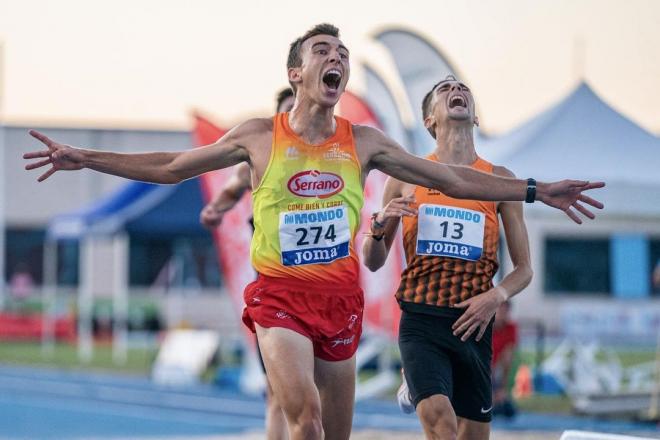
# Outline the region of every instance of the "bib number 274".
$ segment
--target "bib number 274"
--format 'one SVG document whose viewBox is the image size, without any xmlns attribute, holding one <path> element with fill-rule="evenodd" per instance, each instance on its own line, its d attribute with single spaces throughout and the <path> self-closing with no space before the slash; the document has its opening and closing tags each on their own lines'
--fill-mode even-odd
<svg viewBox="0 0 660 440">
<path fill-rule="evenodd" d="M 299 246 L 304 246 L 312 244 L 314 245 L 318 244 L 322 236 L 326 241 L 335 242 L 337 236 L 336 235 L 334 224 L 330 224 L 324 232 L 324 228 L 321 226 L 314 226 L 307 228 L 296 228 L 295 230 L 299 237 L 296 244 Z"/>
<path fill-rule="evenodd" d="M 279 233 L 282 264 L 286 266 L 294 266 L 312 264 L 326 264 L 349 255 L 350 230 L 346 207 L 341 206 L 331 208 L 280 213 Z"/>
</svg>

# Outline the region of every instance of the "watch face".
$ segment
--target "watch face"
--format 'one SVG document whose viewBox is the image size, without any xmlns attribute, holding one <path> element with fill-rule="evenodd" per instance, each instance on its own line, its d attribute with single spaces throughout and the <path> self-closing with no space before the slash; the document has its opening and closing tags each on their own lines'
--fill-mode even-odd
<svg viewBox="0 0 660 440">
<path fill-rule="evenodd" d="M 534 179 L 528 179 L 526 196 L 525 201 L 527 203 L 532 203 L 535 201 L 536 195 L 536 183 Z"/>
</svg>

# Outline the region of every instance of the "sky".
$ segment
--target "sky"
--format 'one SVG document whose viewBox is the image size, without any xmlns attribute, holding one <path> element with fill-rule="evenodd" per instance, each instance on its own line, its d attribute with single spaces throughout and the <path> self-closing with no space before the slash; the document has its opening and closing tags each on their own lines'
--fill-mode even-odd
<svg viewBox="0 0 660 440">
<path fill-rule="evenodd" d="M 191 126 L 190 112 L 195 108 L 228 126 L 249 117 L 272 113 L 275 92 L 286 84 L 285 59 L 290 42 L 318 22 L 332 22 L 341 29 L 341 37 L 351 51 L 352 73 L 348 88 L 359 94 L 365 85 L 359 62 L 366 61 L 384 76 L 398 97 L 403 96 L 390 55 L 371 36 L 388 27 L 404 28 L 425 36 L 446 55 L 475 95 L 482 127 L 489 134 L 504 133 L 566 96 L 583 78 L 609 104 L 647 130 L 660 135 L 660 1 L 648 0 L 454 0 L 285 1 L 153 0 L 0 0 L 0 43 L 4 51 L 1 63 L 0 116 L 9 124 L 186 129 Z"/>
</svg>

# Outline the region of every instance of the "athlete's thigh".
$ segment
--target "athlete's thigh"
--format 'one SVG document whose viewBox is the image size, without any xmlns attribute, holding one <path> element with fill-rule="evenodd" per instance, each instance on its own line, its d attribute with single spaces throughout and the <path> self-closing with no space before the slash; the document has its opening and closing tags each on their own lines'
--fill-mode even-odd
<svg viewBox="0 0 660 440">
<path fill-rule="evenodd" d="M 486 423 L 491 421 L 492 415 L 492 384 L 491 380 L 492 334 L 492 322 L 480 341 L 476 341 L 473 337 L 464 342 L 460 342 L 460 349 L 456 353 L 456 360 L 453 380 L 454 386 L 452 402 L 457 416 L 477 422 Z"/>
<path fill-rule="evenodd" d="M 306 337 L 290 329 L 276 327 L 266 328 L 256 325 L 256 329 L 259 341 L 259 345 L 266 370 L 268 379 L 277 400 L 289 417 L 297 415 L 302 410 L 301 405 L 320 405 L 318 391 L 314 382 L 314 359 L 312 342 Z"/>
<path fill-rule="evenodd" d="M 443 334 L 450 331 L 451 323 L 446 318 L 424 314 L 402 311 L 399 332 L 399 347 L 404 373 L 410 392 L 412 402 L 416 407 L 422 400 L 435 395 L 443 395 L 452 398 L 453 382 L 453 369 L 451 352 L 447 349 Z M 449 336 L 454 337 L 450 332 Z"/>
<path fill-rule="evenodd" d="M 458 431 L 457 440 L 488 440 L 490 435 L 490 423 L 471 420 L 461 417 L 457 417 Z"/>
<path fill-rule="evenodd" d="M 319 390 L 321 401 L 323 426 L 326 440 L 347 440 L 350 435 L 352 423 L 355 389 L 355 354 L 351 358 L 341 361 L 326 361 L 315 357 L 315 381 Z"/>
</svg>

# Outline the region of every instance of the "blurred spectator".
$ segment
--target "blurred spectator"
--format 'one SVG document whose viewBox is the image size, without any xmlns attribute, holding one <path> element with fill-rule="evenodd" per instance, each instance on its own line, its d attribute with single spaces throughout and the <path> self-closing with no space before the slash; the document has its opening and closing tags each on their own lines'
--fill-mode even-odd
<svg viewBox="0 0 660 440">
<path fill-rule="evenodd" d="M 660 258 L 656 263 L 652 276 L 652 281 L 653 291 L 660 291 Z"/>
<path fill-rule="evenodd" d="M 28 267 L 25 263 L 21 262 L 17 264 L 9 282 L 9 289 L 13 297 L 17 299 L 25 299 L 34 291 L 34 280 L 28 269 Z"/>
<path fill-rule="evenodd" d="M 509 418 L 514 416 L 516 412 L 515 406 L 511 397 L 509 382 L 514 354 L 518 343 L 518 325 L 510 319 L 510 303 L 507 301 L 500 305 L 496 313 L 493 328 L 492 343 L 493 347 L 492 368 L 493 400 L 493 416 L 502 415 Z"/>
</svg>

